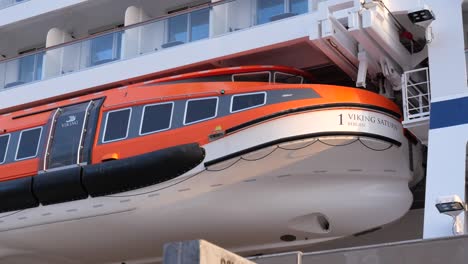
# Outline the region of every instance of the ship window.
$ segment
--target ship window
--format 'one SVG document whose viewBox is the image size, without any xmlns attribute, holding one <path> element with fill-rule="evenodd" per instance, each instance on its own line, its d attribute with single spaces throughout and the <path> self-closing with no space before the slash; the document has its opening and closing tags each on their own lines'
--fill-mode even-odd
<svg viewBox="0 0 468 264">
<path fill-rule="evenodd" d="M 169 129 L 171 126 L 171 122 L 173 110 L 174 103 L 172 102 L 170 103 L 156 104 L 144 106 L 143 115 L 140 127 L 140 135 L 143 135 L 165 130 Z"/>
<path fill-rule="evenodd" d="M 186 104 L 186 110 L 185 114 L 184 125 L 186 125 L 206 120 L 216 117 L 217 113 L 217 109 L 218 99 L 217 97 L 208 98 L 188 100 Z"/>
<path fill-rule="evenodd" d="M 231 112 L 236 112 L 253 108 L 263 105 L 266 103 L 266 92 L 261 92 L 259 93 L 253 93 L 238 95 L 234 95 L 231 100 Z"/>
<path fill-rule="evenodd" d="M 89 66 L 95 66 L 99 65 L 120 59 L 121 48 L 122 36 L 123 33 L 120 31 L 115 32 L 96 37 L 91 39 L 90 42 L 91 47 L 90 48 L 91 55 L 90 57 Z"/>
<path fill-rule="evenodd" d="M 190 40 L 193 41 L 202 39 L 210 37 L 209 36 L 209 9 L 203 9 L 201 10 L 195 11 L 190 14 L 191 15 L 190 32 Z"/>
<path fill-rule="evenodd" d="M 247 73 L 233 74 L 232 77 L 232 81 L 235 82 L 270 82 L 270 77 L 271 73 L 267 71 L 263 72 Z"/>
<path fill-rule="evenodd" d="M 274 82 L 277 83 L 296 84 L 302 84 L 303 82 L 303 77 L 301 76 L 295 75 L 279 72 L 275 72 L 274 77 Z"/>
<path fill-rule="evenodd" d="M 284 13 L 285 8 L 284 5 L 284 0 L 258 0 L 257 3 L 257 24 L 261 24 L 265 23 L 270 22 L 270 17 Z"/>
<path fill-rule="evenodd" d="M 127 108 L 125 109 L 108 112 L 106 119 L 104 131 L 103 143 L 115 141 L 127 138 L 129 129 L 131 112 L 131 108 Z"/>
<path fill-rule="evenodd" d="M 293 13 L 294 14 L 300 14 L 307 13 L 308 11 L 308 1 L 306 0 L 289 0 L 289 12 Z"/>
<path fill-rule="evenodd" d="M 39 143 L 40 138 L 42 130 L 42 127 L 39 127 L 35 128 L 22 131 L 20 134 L 19 142 L 16 155 L 16 160 L 21 160 L 29 158 L 32 158 L 36 156 L 38 151 Z"/>
<path fill-rule="evenodd" d="M 298 14 L 302 14 L 308 12 L 308 0 L 257 0 L 257 24 L 261 24 L 273 21 L 284 18 L 290 17 Z"/>
<path fill-rule="evenodd" d="M 41 80 L 42 74 L 42 67 L 43 63 L 44 53 L 38 53 L 30 55 L 23 57 L 22 57 L 18 60 L 19 72 L 18 81 L 22 83 L 32 82 L 33 81 L 37 80 Z"/>
<path fill-rule="evenodd" d="M 182 14 L 168 19 L 168 23 L 169 31 L 168 29 L 169 38 L 168 36 L 169 42 L 175 42 L 177 41 L 186 42 L 187 38 L 187 33 L 188 15 L 186 14 Z"/>
<path fill-rule="evenodd" d="M 5 161 L 7 151 L 9 142 L 10 136 L 9 134 L 5 135 L 0 136 L 0 164 L 4 163 Z"/>
<path fill-rule="evenodd" d="M 208 38 L 209 36 L 209 9 L 207 8 L 188 13 L 175 16 L 168 19 L 168 43 L 179 44 L 192 41 Z"/>
</svg>

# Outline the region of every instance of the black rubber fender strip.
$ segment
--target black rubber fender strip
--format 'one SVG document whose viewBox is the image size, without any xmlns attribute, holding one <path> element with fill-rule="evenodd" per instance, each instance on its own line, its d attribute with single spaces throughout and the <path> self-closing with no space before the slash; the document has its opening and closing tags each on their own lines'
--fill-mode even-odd
<svg viewBox="0 0 468 264">
<path fill-rule="evenodd" d="M 233 153 L 227 155 L 204 163 L 205 167 L 208 167 L 215 164 L 258 150 L 267 147 L 287 142 L 298 140 L 318 137 L 329 136 L 359 136 L 377 139 L 388 142 L 395 145 L 399 147 L 402 143 L 393 139 L 383 136 L 372 134 L 360 132 L 347 132 L 337 131 L 335 132 L 328 132 L 314 133 L 283 138 L 268 142 L 249 148 Z"/>
<path fill-rule="evenodd" d="M 350 103 L 335 103 L 331 104 L 325 104 L 315 105 L 287 110 L 275 113 L 258 118 L 238 125 L 227 129 L 225 134 L 229 134 L 247 127 L 272 119 L 291 114 L 310 111 L 314 110 L 318 110 L 338 108 L 345 107 L 365 109 L 373 110 L 385 113 L 392 116 L 397 119 L 401 118 L 400 114 L 386 108 L 381 107 L 373 105 L 366 104 Z"/>
<path fill-rule="evenodd" d="M 33 190 L 42 205 L 48 205 L 88 198 L 88 194 L 84 188 L 81 182 L 82 167 L 77 165 L 77 166 L 70 167 L 63 169 L 48 171 L 37 175 L 33 183 Z"/>
<path fill-rule="evenodd" d="M 31 208 L 39 206 L 39 203 L 33 192 L 33 177 L 26 177 L 10 180 L 0 182 L 0 213 L 11 211 L 20 210 Z"/>
<path fill-rule="evenodd" d="M 82 174 L 82 182 L 85 188 L 89 193 L 93 197 L 108 195 L 123 192 L 148 186 L 164 182 L 170 180 L 179 176 L 200 164 L 204 160 L 205 152 L 197 143 L 191 143 L 168 148 L 140 155 L 119 160 L 113 160 L 102 163 L 84 166 Z"/>
</svg>

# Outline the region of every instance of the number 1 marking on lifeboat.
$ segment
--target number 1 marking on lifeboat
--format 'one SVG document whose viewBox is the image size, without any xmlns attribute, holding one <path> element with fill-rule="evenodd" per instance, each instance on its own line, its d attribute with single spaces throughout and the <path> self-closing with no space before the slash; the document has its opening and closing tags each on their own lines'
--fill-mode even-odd
<svg viewBox="0 0 468 264">
<path fill-rule="evenodd" d="M 342 120 L 343 114 L 341 114 L 339 115 L 340 119 L 340 124 L 338 125 L 343 125 L 343 118 Z"/>
</svg>

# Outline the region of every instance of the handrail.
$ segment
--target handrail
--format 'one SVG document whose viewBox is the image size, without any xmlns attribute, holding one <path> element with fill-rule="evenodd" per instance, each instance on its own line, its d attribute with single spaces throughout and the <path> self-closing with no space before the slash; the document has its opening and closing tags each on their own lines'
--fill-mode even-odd
<svg viewBox="0 0 468 264">
<path fill-rule="evenodd" d="M 133 24 L 126 26 L 121 27 L 108 30 L 91 35 L 75 39 L 71 41 L 36 50 L 32 52 L 15 56 L 4 60 L 0 60 L 0 63 L 7 63 L 7 62 L 34 55 L 56 49 L 82 42 L 96 38 L 113 33 L 126 31 L 126 30 L 142 26 L 169 19 L 170 18 L 204 9 L 232 2 L 239 1 L 237 0 L 223 0 L 213 3 L 208 3 L 181 11 L 176 13 L 161 16 L 144 21 Z"/>
<path fill-rule="evenodd" d="M 425 68 L 423 68 L 407 71 L 403 73 L 402 80 L 403 89 L 402 91 L 403 99 L 404 117 L 405 121 L 415 120 L 416 121 L 422 118 L 427 118 L 430 114 L 430 99 L 431 95 L 430 86 L 429 70 L 426 66 Z M 416 81 L 412 81 L 412 75 L 415 73 Z M 419 86 L 425 85 L 425 88 L 421 90 Z"/>
</svg>

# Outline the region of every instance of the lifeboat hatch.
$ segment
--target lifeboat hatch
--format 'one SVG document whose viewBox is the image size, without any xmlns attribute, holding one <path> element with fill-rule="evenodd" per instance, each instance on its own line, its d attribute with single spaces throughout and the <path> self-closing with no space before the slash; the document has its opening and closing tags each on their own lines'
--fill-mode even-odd
<svg viewBox="0 0 468 264">
<path fill-rule="evenodd" d="M 82 172 L 82 165 L 89 162 L 92 142 L 90 137 L 85 137 L 87 133 L 92 133 L 96 129 L 97 117 L 102 100 L 100 99 L 56 109 L 51 115 L 49 122 L 49 130 L 45 153 L 41 162 L 42 170 L 38 175 L 34 177 L 33 186 L 33 191 L 42 205 L 46 205 L 87 198 L 88 194 L 82 184 L 81 176 Z"/>
<path fill-rule="evenodd" d="M 46 152 L 44 156 L 42 166 L 44 171 L 60 168 L 66 166 L 84 163 L 88 163 L 90 157 L 89 153 L 92 142 L 86 142 L 86 134 L 95 130 L 97 118 L 97 110 L 99 109 L 102 99 L 91 101 L 69 106 L 62 108 L 58 108 L 51 116 L 49 120 L 49 131 L 46 148 Z"/>
</svg>

